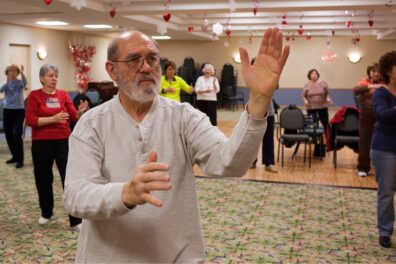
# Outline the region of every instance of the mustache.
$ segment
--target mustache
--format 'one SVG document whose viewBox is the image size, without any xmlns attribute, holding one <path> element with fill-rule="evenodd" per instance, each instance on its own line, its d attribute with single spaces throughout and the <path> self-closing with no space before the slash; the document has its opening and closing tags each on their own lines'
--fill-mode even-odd
<svg viewBox="0 0 396 264">
<path fill-rule="evenodd" d="M 157 83 L 157 79 L 155 78 L 150 74 L 142 74 L 138 76 L 137 77 L 135 80 L 136 83 L 138 83 L 142 81 L 151 81 L 155 83 Z"/>
</svg>

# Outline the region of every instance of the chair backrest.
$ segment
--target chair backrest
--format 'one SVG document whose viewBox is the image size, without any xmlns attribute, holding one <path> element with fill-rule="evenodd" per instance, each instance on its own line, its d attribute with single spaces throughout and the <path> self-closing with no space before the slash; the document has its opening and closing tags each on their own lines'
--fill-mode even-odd
<svg viewBox="0 0 396 264">
<path fill-rule="evenodd" d="M 89 89 L 86 91 L 86 95 L 89 99 L 92 105 L 95 106 L 101 103 L 100 93 L 97 90 L 93 89 Z"/>
<path fill-rule="evenodd" d="M 292 130 L 296 130 L 303 129 L 305 120 L 304 113 L 299 108 L 294 105 L 289 105 L 289 106 L 285 108 L 281 111 L 279 119 L 279 123 L 280 127 L 285 129 Z"/>
<path fill-rule="evenodd" d="M 353 111 L 348 111 L 345 113 L 344 120 L 340 123 L 338 123 L 336 127 L 338 131 L 349 132 L 358 132 L 359 130 L 359 115 L 357 112 Z"/>
</svg>

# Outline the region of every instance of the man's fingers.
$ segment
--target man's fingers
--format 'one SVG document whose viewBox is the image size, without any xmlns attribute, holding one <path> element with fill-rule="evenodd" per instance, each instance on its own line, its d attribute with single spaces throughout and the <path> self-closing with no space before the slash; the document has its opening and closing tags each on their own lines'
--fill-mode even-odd
<svg viewBox="0 0 396 264">
<path fill-rule="evenodd" d="M 268 55 L 272 56 L 275 50 L 275 44 L 277 40 L 276 36 L 279 31 L 279 29 L 277 28 L 273 28 L 270 36 L 268 44 L 267 53 Z"/>
<path fill-rule="evenodd" d="M 272 28 L 268 28 L 264 34 L 264 36 L 261 43 L 259 51 L 259 54 L 264 54 L 262 53 L 266 54 L 267 52 L 268 47 L 270 39 L 272 32 Z"/>
<path fill-rule="evenodd" d="M 274 50 L 273 54 L 272 54 L 275 59 L 279 59 L 280 58 L 282 53 L 282 49 L 283 37 L 281 32 L 279 31 L 278 31 L 275 36 Z"/>
<path fill-rule="evenodd" d="M 146 194 L 142 194 L 142 199 L 151 204 L 158 207 L 162 207 L 163 206 L 163 202 L 155 197 L 149 194 L 145 193 Z"/>
<path fill-rule="evenodd" d="M 282 70 L 286 62 L 290 52 L 290 46 L 288 45 L 284 47 L 282 55 L 280 59 L 280 64 Z"/>
<path fill-rule="evenodd" d="M 147 172 L 142 174 L 141 178 L 141 182 L 148 183 L 148 182 L 157 181 L 164 182 L 168 182 L 170 181 L 170 177 L 168 173 L 156 171 L 154 172 Z"/>
<path fill-rule="evenodd" d="M 141 166 L 141 172 L 145 173 L 157 171 L 165 171 L 169 170 L 169 165 L 165 163 L 157 162 L 151 162 L 151 163 Z"/>
<path fill-rule="evenodd" d="M 155 151 L 150 151 L 149 155 L 148 156 L 147 163 L 156 162 L 157 160 L 157 152 Z"/>
<path fill-rule="evenodd" d="M 171 188 L 171 184 L 168 182 L 155 181 L 151 181 L 151 182 L 146 183 L 144 187 L 146 192 L 149 192 L 159 190 L 170 190 Z"/>
</svg>

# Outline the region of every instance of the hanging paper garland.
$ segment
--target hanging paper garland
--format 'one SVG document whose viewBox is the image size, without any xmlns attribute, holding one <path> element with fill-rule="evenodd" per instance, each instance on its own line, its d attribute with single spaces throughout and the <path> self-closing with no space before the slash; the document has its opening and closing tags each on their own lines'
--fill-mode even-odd
<svg viewBox="0 0 396 264">
<path fill-rule="evenodd" d="M 281 23 L 282 26 L 286 26 L 287 24 L 286 15 L 282 16 L 282 20 Z"/>
<path fill-rule="evenodd" d="M 209 22 L 207 18 L 206 19 L 206 15 L 205 13 L 205 18 L 201 26 L 202 33 L 203 32 L 207 32 L 208 30 Z"/>
<path fill-rule="evenodd" d="M 70 4 L 71 7 L 75 7 L 78 11 L 80 11 L 82 7 L 86 7 L 87 5 L 86 0 L 72 0 Z"/>
<path fill-rule="evenodd" d="M 223 33 L 223 26 L 218 22 L 215 24 L 214 24 L 212 28 L 213 32 L 214 33 L 218 36 Z"/>
<path fill-rule="evenodd" d="M 170 20 L 171 16 L 171 14 L 167 12 L 164 12 L 163 15 L 163 19 L 166 23 L 167 22 Z"/>
<path fill-rule="evenodd" d="M 301 23 L 299 26 L 299 30 L 298 28 L 297 32 L 300 36 L 303 35 L 304 31 L 303 26 Z"/>
<path fill-rule="evenodd" d="M 157 27 L 157 31 L 160 35 L 164 35 L 167 31 L 167 28 L 165 24 L 161 23 L 162 24 L 158 24 Z"/>
<path fill-rule="evenodd" d="M 368 23 L 371 28 L 374 24 L 373 16 L 374 14 L 374 12 L 375 11 L 371 10 L 368 16 L 369 16 L 369 18 Z"/>
<path fill-rule="evenodd" d="M 256 16 L 259 6 L 259 0 L 253 0 L 253 14 Z"/>
<path fill-rule="evenodd" d="M 169 5 L 168 4 L 172 1 L 170 0 L 166 0 L 168 1 L 164 4 L 165 10 L 165 12 L 163 14 L 163 19 L 166 23 L 167 22 L 170 20 L 171 16 L 172 15 L 168 12 L 169 8 Z"/>
<path fill-rule="evenodd" d="M 109 13 L 112 18 L 116 15 L 116 7 L 114 6 L 112 6 Z"/>
</svg>

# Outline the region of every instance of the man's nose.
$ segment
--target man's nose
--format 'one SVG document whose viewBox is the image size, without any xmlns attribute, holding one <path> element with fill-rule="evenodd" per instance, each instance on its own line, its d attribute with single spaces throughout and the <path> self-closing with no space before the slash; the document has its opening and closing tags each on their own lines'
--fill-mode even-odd
<svg viewBox="0 0 396 264">
<path fill-rule="evenodd" d="M 146 59 L 144 59 L 143 62 L 142 66 L 140 70 L 142 72 L 150 72 L 152 69 L 150 65 L 148 63 Z"/>
</svg>

